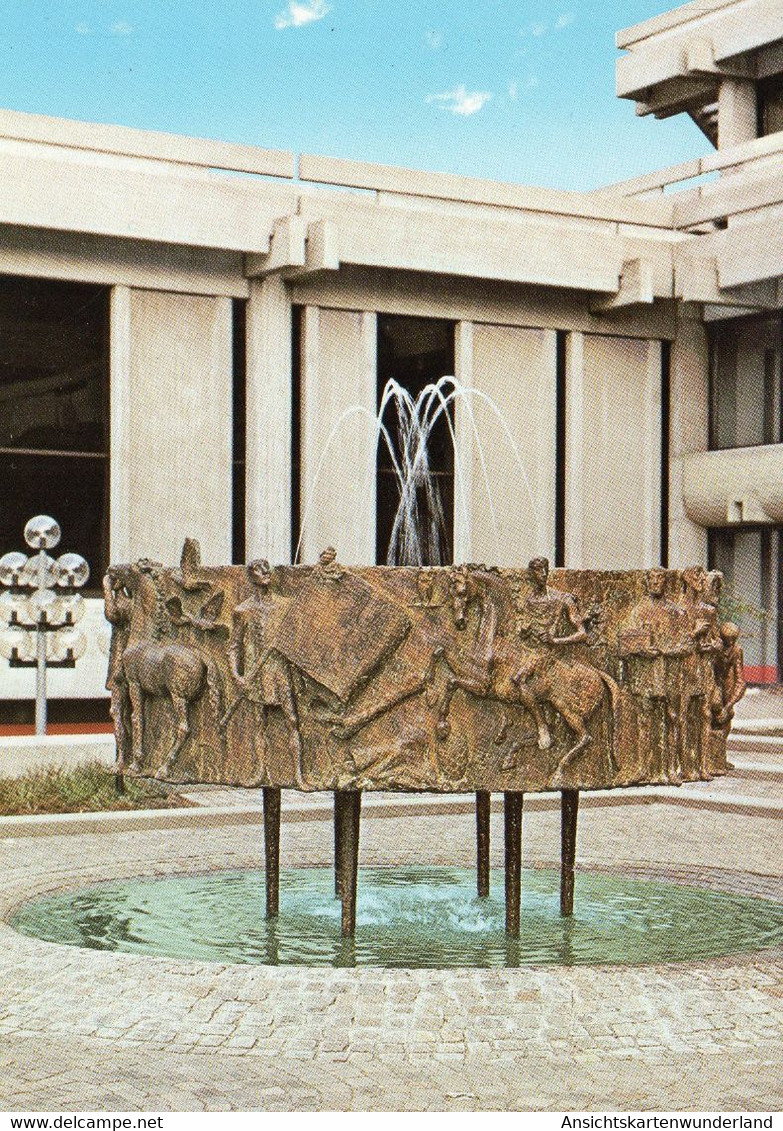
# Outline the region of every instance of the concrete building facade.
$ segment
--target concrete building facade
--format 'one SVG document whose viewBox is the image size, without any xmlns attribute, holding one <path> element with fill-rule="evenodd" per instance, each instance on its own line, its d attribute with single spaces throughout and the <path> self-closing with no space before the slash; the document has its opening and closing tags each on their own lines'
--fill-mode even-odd
<svg viewBox="0 0 783 1131">
<path fill-rule="evenodd" d="M 383 380 L 390 375 L 415 392 L 425 382 L 452 372 L 470 393 L 452 406 L 453 436 L 435 460 L 447 519 L 444 547 L 456 559 L 517 565 L 542 552 L 567 567 L 623 568 L 708 563 L 725 569 L 743 626 L 750 679 L 780 680 L 783 495 L 783 346 L 783 13 L 777 0 L 698 0 L 619 34 L 618 95 L 634 99 L 639 114 L 689 113 L 716 148 L 709 156 L 588 194 L 536 188 L 1 111 L 0 120 L 0 466 L 9 500 L 0 513 L 0 553 L 20 546 L 23 521 L 43 509 L 64 525 L 64 547 L 87 555 L 98 578 L 108 562 L 144 556 L 175 561 L 185 535 L 201 541 L 204 562 L 312 560 L 330 542 L 347 564 L 382 561 L 394 495 L 371 425 Z M 53 694 L 66 702 L 82 700 L 85 718 L 104 709 L 105 634 L 97 598 L 90 608 L 91 649 L 76 671 L 52 673 Z M 32 689 L 30 674 L 2 668 L 0 721 L 17 718 Z"/>
</svg>

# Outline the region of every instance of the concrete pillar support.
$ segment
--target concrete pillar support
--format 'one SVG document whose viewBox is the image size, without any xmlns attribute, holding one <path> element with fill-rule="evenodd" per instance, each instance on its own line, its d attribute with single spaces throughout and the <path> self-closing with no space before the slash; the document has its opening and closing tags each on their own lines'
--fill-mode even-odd
<svg viewBox="0 0 783 1131">
<path fill-rule="evenodd" d="M 683 492 L 683 456 L 692 453 L 706 451 L 708 447 L 709 350 L 706 328 L 702 320 L 700 305 L 683 303 L 678 308 L 676 336 L 671 349 L 670 382 L 670 408 L 669 513 L 669 564 L 671 568 L 681 568 L 690 564 L 706 562 L 707 548 L 707 531 L 692 521 L 685 512 Z"/>
<path fill-rule="evenodd" d="M 109 489 L 110 508 L 109 555 L 112 562 L 131 561 L 130 521 L 131 497 L 131 381 L 131 289 L 126 286 L 114 286 L 111 291 L 110 304 L 110 452 Z"/>
<path fill-rule="evenodd" d="M 169 563 L 177 561 L 186 535 L 199 540 L 205 563 L 215 564 L 231 560 L 231 456 L 232 318 L 231 299 L 116 287 L 110 303 L 111 332 L 110 395 L 111 442 L 110 475 L 111 502 L 110 559 L 116 561 L 146 556 Z"/>
<path fill-rule="evenodd" d="M 472 541 L 473 521 L 473 465 L 474 439 L 470 413 L 473 409 L 472 399 L 465 401 L 458 399 L 455 405 L 455 433 L 456 437 L 455 468 L 453 561 L 458 562 L 470 561 L 473 557 Z M 468 390 L 473 388 L 474 346 L 473 322 L 462 321 L 457 323 L 455 330 L 455 376 L 463 388 Z"/>
<path fill-rule="evenodd" d="M 502 563 L 509 566 L 524 565 L 531 557 L 543 554 L 553 557 L 555 524 L 557 336 L 553 330 L 474 323 L 468 338 L 464 329 L 457 335 L 458 368 L 470 369 L 471 405 L 476 427 L 475 436 L 468 409 L 458 410 L 458 436 L 471 458 L 462 460 L 470 487 L 470 530 L 461 543 L 470 549 L 461 555 L 463 559 Z M 461 511 L 458 486 L 455 519 L 459 519 Z"/>
<path fill-rule="evenodd" d="M 566 440 L 565 563 L 568 568 L 618 569 L 647 568 L 660 561 L 661 405 L 661 341 L 618 336 L 576 333 L 569 335 L 566 360 Z"/>
<path fill-rule="evenodd" d="M 757 116 L 757 96 L 755 83 L 751 80 L 727 78 L 720 83 L 718 99 L 718 148 L 722 150 L 755 139 L 758 131 Z"/>
<path fill-rule="evenodd" d="M 644 426 L 644 435 L 646 439 L 643 450 L 643 461 L 641 471 L 643 483 L 643 531 L 641 541 L 641 564 L 648 566 L 660 564 L 661 550 L 661 509 L 662 457 L 661 450 L 662 426 L 662 342 L 650 341 L 647 345 L 643 400 Z"/>
<path fill-rule="evenodd" d="M 304 311 L 302 383 L 301 462 L 301 561 L 314 563 L 320 551 L 330 544 L 336 547 L 340 560 L 347 564 L 371 564 L 375 562 L 376 515 L 376 477 L 377 321 L 375 313 L 332 310 L 309 306 Z"/>
<path fill-rule="evenodd" d="M 584 512 L 582 483 L 584 470 L 584 409 L 585 405 L 584 368 L 584 334 L 580 332 L 568 333 L 566 349 L 566 394 L 565 493 L 565 544 L 564 563 L 567 568 L 583 568 L 583 536 Z"/>
<path fill-rule="evenodd" d="M 246 343 L 247 347 L 246 378 L 246 555 L 248 560 L 264 556 L 274 563 L 289 563 L 291 551 L 291 440 L 292 406 L 291 305 L 288 287 L 278 276 L 270 276 L 262 280 L 251 280 L 247 309 Z"/>
</svg>

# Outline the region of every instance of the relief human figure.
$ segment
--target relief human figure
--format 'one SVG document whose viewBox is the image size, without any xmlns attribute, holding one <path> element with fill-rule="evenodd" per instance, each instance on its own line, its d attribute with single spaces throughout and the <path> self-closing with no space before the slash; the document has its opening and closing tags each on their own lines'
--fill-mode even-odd
<svg viewBox="0 0 783 1131">
<path fill-rule="evenodd" d="M 685 685 L 689 688 L 688 701 L 683 703 L 684 721 L 691 719 L 696 732 L 692 741 L 683 741 L 683 756 L 692 775 L 706 781 L 712 777 L 709 767 L 712 722 L 711 705 L 715 691 L 714 658 L 721 648 L 718 614 L 718 607 L 723 578 L 721 572 L 713 570 L 708 573 L 701 565 L 683 570 L 684 604 L 688 614 L 694 646 L 684 673 Z"/>
<path fill-rule="evenodd" d="M 660 567 L 647 571 L 645 580 L 647 593 L 630 612 L 618 635 L 618 652 L 624 661 L 629 690 L 642 704 L 639 720 L 639 746 L 641 751 L 649 750 L 651 756 L 650 775 L 653 781 L 676 783 L 681 781 L 684 718 L 682 686 L 689 655 L 693 649 L 689 618 L 685 608 L 665 597 L 666 571 Z"/>
<path fill-rule="evenodd" d="M 549 703 L 573 733 L 574 745 L 561 757 L 550 778 L 549 786 L 560 788 L 565 771 L 594 740 L 586 725 L 608 697 L 613 719 L 620 690 L 608 674 L 586 664 L 562 661 L 557 653 L 558 644 L 582 641 L 588 637 L 572 595 L 547 590 L 548 564 L 545 559 L 536 559 L 532 565 L 537 572 L 532 597 L 539 600 L 533 607 L 535 649 L 499 631 L 499 609 L 483 581 L 458 567 L 452 571 L 456 578 L 467 577 L 470 583 L 463 595 L 456 583 L 450 590 L 456 628 L 467 621 L 467 606 L 475 599 L 480 611 L 473 648 L 440 646 L 434 652 L 429 678 L 433 677 L 437 664 L 443 662 L 449 670 L 435 734 L 443 741 L 452 733 L 448 718 L 453 697 L 460 690 L 476 698 L 523 706 L 535 720 L 539 750 L 548 749 L 553 744 L 541 706 Z M 501 772 L 518 769 L 520 756 L 530 740 L 526 737 L 513 742 L 501 763 Z M 606 745 L 604 770 L 607 782 L 612 784 L 616 770 L 612 736 Z M 508 716 L 504 714 L 495 741 L 500 746 L 508 736 Z M 563 625 L 570 625 L 574 632 L 563 632 Z"/>
<path fill-rule="evenodd" d="M 522 601 L 517 615 L 517 631 L 522 642 L 535 648 L 528 661 L 515 673 L 514 680 L 518 690 L 519 701 L 532 715 L 537 725 L 540 749 L 548 749 L 552 743 L 547 724 L 541 712 L 541 703 L 546 700 L 552 702 L 551 695 L 545 693 L 535 675 L 542 671 L 542 647 L 546 656 L 556 657 L 556 650 L 563 645 L 587 641 L 587 632 L 575 598 L 570 594 L 548 587 L 549 563 L 545 557 L 535 557 L 528 563 L 528 574 L 531 590 Z M 577 744 L 569 754 L 574 757 L 591 742 L 590 736 L 566 707 L 566 722 L 577 732 Z"/>
<path fill-rule="evenodd" d="M 587 641 L 587 632 L 574 595 L 548 587 L 549 563 L 545 557 L 536 557 L 528 563 L 528 574 L 531 590 L 523 601 L 517 617 L 517 630 L 521 640 L 534 644 L 559 645 Z"/>
<path fill-rule="evenodd" d="M 317 567 L 318 575 L 324 580 L 330 582 L 338 582 L 345 576 L 345 570 L 337 560 L 337 553 L 334 547 L 329 546 L 319 554 L 319 558 Z"/>
<path fill-rule="evenodd" d="M 729 767 L 726 761 L 726 743 L 734 715 L 734 708 L 744 695 L 747 687 L 744 675 L 744 660 L 743 651 L 738 642 L 740 633 L 738 626 L 732 622 L 724 622 L 720 627 L 721 650 L 713 657 L 713 671 L 716 684 L 711 703 L 711 716 L 713 733 L 718 732 L 718 741 L 713 743 L 711 770 L 713 774 L 724 775 Z"/>
<path fill-rule="evenodd" d="M 114 721 L 117 747 L 117 771 L 120 775 L 132 756 L 131 739 L 130 695 L 122 661 L 130 634 L 130 624 L 132 612 L 132 599 L 121 578 L 111 568 L 103 578 L 104 614 L 113 627 L 110 646 L 106 687 L 110 692 L 110 712 Z"/>
<path fill-rule="evenodd" d="M 229 661 L 231 672 L 240 692 L 219 723 L 224 730 L 240 703 L 247 702 L 252 712 L 257 773 L 252 786 L 270 785 L 266 736 L 268 712 L 273 708 L 282 710 L 286 723 L 294 762 L 297 786 L 303 789 L 302 748 L 297 708 L 292 683 L 290 667 L 286 659 L 275 649 L 274 628 L 276 613 L 274 596 L 271 590 L 272 573 L 268 560 L 258 558 L 247 565 L 246 572 L 253 589 L 251 596 L 234 609 L 229 647 Z"/>
</svg>

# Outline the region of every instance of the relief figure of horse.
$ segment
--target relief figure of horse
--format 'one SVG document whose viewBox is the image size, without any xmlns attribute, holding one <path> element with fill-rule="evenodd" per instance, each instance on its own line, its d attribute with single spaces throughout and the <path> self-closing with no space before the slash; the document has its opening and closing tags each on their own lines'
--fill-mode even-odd
<svg viewBox="0 0 783 1131">
<path fill-rule="evenodd" d="M 160 584 L 160 565 L 144 560 L 132 566 L 115 568 L 109 571 L 109 584 L 106 588 L 125 595 L 116 605 L 126 608 L 129 621 L 127 643 L 116 661 L 131 704 L 131 771 L 138 770 L 143 758 L 145 697 L 169 697 L 175 714 L 175 741 L 155 775 L 160 779 L 166 779 L 191 732 L 189 706 L 207 690 L 212 708 L 218 719 L 222 713 L 222 682 L 216 664 L 209 656 L 173 639 L 174 626 L 166 610 L 165 597 Z M 115 607 L 112 611 L 115 618 L 119 615 Z"/>
<path fill-rule="evenodd" d="M 559 714 L 574 735 L 574 743 L 556 765 L 551 781 L 556 785 L 564 772 L 594 741 L 587 724 L 608 696 L 610 715 L 613 721 L 619 697 L 619 687 L 608 674 L 583 663 L 562 661 L 550 647 L 544 651 L 531 650 L 515 637 L 501 636 L 497 632 L 498 613 L 490 595 L 476 584 L 463 605 L 460 601 L 458 628 L 467 623 L 467 606 L 474 601 L 478 602 L 479 616 L 473 647 L 444 645 L 435 650 L 434 661 L 441 661 L 449 671 L 435 731 L 441 739 L 447 738 L 451 729 L 448 719 L 452 699 L 459 689 L 476 697 L 524 707 L 533 718 L 536 728 L 538 749 L 545 750 L 552 746 L 552 739 L 542 707 L 546 702 Z M 614 727 L 610 722 L 610 740 L 607 744 L 605 772 L 611 782 L 617 767 L 612 750 Z M 516 757 L 524 743 L 516 743 L 506 757 L 501 768 L 510 771 L 517 767 Z"/>
</svg>

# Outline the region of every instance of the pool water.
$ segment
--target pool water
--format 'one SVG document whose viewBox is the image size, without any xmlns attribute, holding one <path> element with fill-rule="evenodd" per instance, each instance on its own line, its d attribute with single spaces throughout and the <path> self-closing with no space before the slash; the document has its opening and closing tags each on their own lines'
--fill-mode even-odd
<svg viewBox="0 0 783 1131">
<path fill-rule="evenodd" d="M 280 879 L 280 917 L 265 920 L 263 871 L 248 871 L 132 880 L 98 885 L 40 899 L 20 909 L 12 924 L 18 932 L 51 942 L 94 949 L 230 963 L 327 967 L 352 966 L 425 968 L 514 966 L 532 964 L 641 964 L 703 959 L 779 946 L 783 940 L 783 903 L 658 881 L 597 872 L 578 872 L 574 918 L 563 920 L 559 913 L 559 873 L 526 869 L 523 878 L 521 938 L 509 941 L 504 932 L 503 872 L 493 871 L 490 898 L 477 899 L 473 870 L 438 867 L 361 868 L 359 875 L 356 939 L 340 939 L 340 902 L 334 898 L 333 872 L 327 868 L 283 869 Z"/>
</svg>

